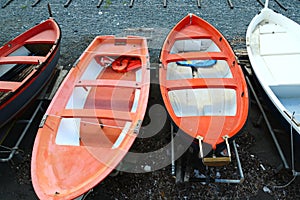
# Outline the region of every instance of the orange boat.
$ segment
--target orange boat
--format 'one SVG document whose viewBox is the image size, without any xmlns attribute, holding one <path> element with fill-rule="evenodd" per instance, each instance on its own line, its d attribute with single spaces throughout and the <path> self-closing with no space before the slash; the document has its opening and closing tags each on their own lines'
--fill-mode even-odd
<svg viewBox="0 0 300 200">
<path fill-rule="evenodd" d="M 61 35 L 60 28 L 54 19 L 50 18 L 48 20 L 44 21 L 8 42 L 0 48 L 0 127 L 4 126 L 6 123 L 14 117 L 32 101 L 43 88 L 44 85 L 48 82 L 52 75 L 59 59 L 60 51 L 59 53 Z"/>
<path fill-rule="evenodd" d="M 146 38 L 132 36 L 121 38 L 117 38 L 113 36 L 100 36 L 95 38 L 78 60 L 61 85 L 49 106 L 40 125 L 35 141 L 32 156 L 31 168 L 32 182 L 36 193 L 40 199 L 74 199 L 91 189 L 111 173 L 126 154 L 137 136 L 145 114 L 149 95 L 150 77 L 149 59 Z"/>
<path fill-rule="evenodd" d="M 219 31 L 207 22 L 193 14 L 188 14 L 171 30 L 164 43 L 160 58 L 163 66 L 159 69 L 160 87 L 163 99 L 167 110 L 172 120 L 178 128 L 188 135 L 195 139 L 198 144 L 199 157 L 203 158 L 204 164 L 211 165 L 230 162 L 230 150 L 228 156 L 215 158 L 217 152 L 229 146 L 228 141 L 232 140 L 240 131 L 246 121 L 248 113 L 248 93 L 246 84 L 243 73 L 229 44 Z M 205 158 L 205 152 L 213 154 L 212 158 L 209 157 Z"/>
</svg>

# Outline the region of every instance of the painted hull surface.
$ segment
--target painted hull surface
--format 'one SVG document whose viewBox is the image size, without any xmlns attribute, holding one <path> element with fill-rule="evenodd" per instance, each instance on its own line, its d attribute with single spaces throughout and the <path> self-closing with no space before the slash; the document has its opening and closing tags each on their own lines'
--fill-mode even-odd
<svg viewBox="0 0 300 200">
<path fill-rule="evenodd" d="M 14 117 L 30 103 L 38 94 L 51 77 L 59 59 L 60 40 L 61 36 L 59 25 L 51 18 L 34 27 L 7 43 L 0 48 L 0 127 L 4 126 L 6 123 Z"/>
<path fill-rule="evenodd" d="M 162 64 L 159 74 L 160 82 L 160 87 L 163 99 L 168 112 L 173 121 L 180 129 L 193 138 L 203 138 L 203 142 L 209 145 L 212 150 L 216 150 L 217 146 L 224 143 L 224 137 L 233 138 L 240 132 L 246 121 L 248 113 L 248 93 L 246 84 L 243 73 L 229 44 L 219 31 L 207 22 L 193 14 L 190 14 L 185 17 L 171 30 L 164 43 L 160 57 Z"/>
<path fill-rule="evenodd" d="M 130 36 L 122 38 L 111 36 L 100 36 L 95 38 L 78 60 L 61 85 L 47 110 L 36 137 L 33 150 L 31 168 L 32 180 L 35 191 L 40 199 L 73 199 L 87 192 L 103 180 L 116 167 L 126 154 L 137 136 L 145 114 L 148 100 L 150 80 L 149 58 L 146 39 L 139 37 Z M 120 61 L 119 65 L 115 65 L 115 61 Z M 127 69 L 122 68 L 128 63 Z"/>
<path fill-rule="evenodd" d="M 300 135 L 300 81 L 299 77 L 300 55 L 300 45 L 299 41 L 300 33 L 300 25 L 286 17 L 266 7 L 259 14 L 254 17 L 248 27 L 246 35 L 247 50 L 253 70 L 258 80 L 264 91 L 286 122 Z"/>
</svg>

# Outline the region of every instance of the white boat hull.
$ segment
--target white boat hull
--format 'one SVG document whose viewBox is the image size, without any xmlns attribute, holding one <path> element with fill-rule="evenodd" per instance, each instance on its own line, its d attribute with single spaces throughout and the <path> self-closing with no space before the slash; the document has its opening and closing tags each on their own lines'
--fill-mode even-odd
<svg viewBox="0 0 300 200">
<path fill-rule="evenodd" d="M 265 7 L 259 14 L 254 17 L 248 27 L 246 35 L 247 52 L 254 72 L 260 84 L 271 101 L 286 121 L 300 134 L 300 53 L 300 25 L 284 16 L 275 12 Z"/>
</svg>

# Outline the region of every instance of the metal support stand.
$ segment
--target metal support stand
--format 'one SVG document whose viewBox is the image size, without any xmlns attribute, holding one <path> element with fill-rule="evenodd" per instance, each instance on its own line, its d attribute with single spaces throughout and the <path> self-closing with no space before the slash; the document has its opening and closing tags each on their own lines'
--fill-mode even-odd
<svg viewBox="0 0 300 200">
<path fill-rule="evenodd" d="M 201 0 L 197 0 L 197 7 L 200 8 L 201 8 Z"/>
<path fill-rule="evenodd" d="M 130 0 L 130 2 L 129 7 L 132 8 L 134 3 L 134 0 Z"/>
<path fill-rule="evenodd" d="M 231 1 L 232 0 L 227 0 L 228 3 L 230 8 L 233 9 L 234 7 Z"/>
<path fill-rule="evenodd" d="M 291 127 L 290 132 L 291 148 L 291 154 L 292 170 L 293 176 L 300 176 L 300 172 L 297 172 L 295 169 L 294 154 L 294 146 L 293 131 L 293 126 L 292 128 L 293 118 L 295 113 L 293 113 L 293 115 L 291 117 Z"/>
<path fill-rule="evenodd" d="M 268 119 L 260 102 L 250 81 L 248 76 L 245 77 L 248 85 L 254 97 L 261 112 L 265 121 L 269 131 L 271 134 L 272 138 L 274 142 L 278 152 L 283 163 L 285 168 L 288 169 L 289 167 L 289 166 L 284 155 L 282 150 L 280 146 L 273 130 Z"/>
<path fill-rule="evenodd" d="M 99 9 L 102 4 L 103 0 L 99 0 L 97 5 L 97 9 L 98 7 Z"/>
<path fill-rule="evenodd" d="M 5 2 L 6 3 L 2 5 L 2 8 L 4 8 L 10 4 L 13 0 L 8 0 Z"/>
<path fill-rule="evenodd" d="M 287 11 L 287 8 L 284 7 L 282 3 L 277 0 L 274 0 L 278 5 L 280 7 L 285 11 Z"/>
<path fill-rule="evenodd" d="M 72 0 L 67 0 L 67 1 L 64 5 L 65 8 L 68 7 Z"/>
<path fill-rule="evenodd" d="M 6 132 L 5 136 L 11 134 L 17 134 L 11 132 L 12 129 L 15 124 L 25 124 L 26 126 L 20 130 L 21 133 L 18 136 L 17 140 L 13 147 L 9 147 L 2 145 L 2 144 L 5 139 L 4 137 L 4 139 L 0 141 L 0 147 L 5 150 L 4 151 L 0 151 L 0 162 L 7 162 L 11 160 L 16 153 L 20 151 L 19 146 L 27 132 L 30 127 L 34 121 L 35 118 L 39 111 L 44 112 L 42 106 L 45 100 L 51 100 L 60 83 L 63 79 L 63 77 L 67 74 L 66 70 L 62 70 L 62 67 L 58 67 L 56 73 L 60 74 L 59 75 L 56 79 L 52 77 L 48 84 L 43 88 L 43 91 L 39 96 L 36 101 L 40 101 L 39 102 L 32 115 L 31 115 L 29 120 L 19 120 L 14 124 L 6 130 Z M 51 85 L 54 81 L 54 85 L 50 93 L 47 93 L 48 89 Z"/>
<path fill-rule="evenodd" d="M 174 149 L 174 139 L 173 141 L 174 134 L 173 136 L 174 132 L 174 128 L 172 122 L 171 125 L 171 173 L 174 178 L 176 176 L 175 169 L 175 161 L 174 156 L 175 158 Z"/>
<path fill-rule="evenodd" d="M 19 123 L 25 123 L 26 125 L 21 134 L 13 148 L 2 146 L 3 148 L 9 150 L 7 151 L 0 151 L 0 153 L 9 153 L 8 157 L 0 159 L 0 162 L 6 162 L 10 161 L 13 157 L 19 150 L 19 146 L 25 135 L 27 131 L 31 125 L 39 110 L 41 110 L 41 107 L 43 103 L 43 101 L 40 101 L 38 105 L 33 114 L 29 120 L 20 120 L 16 122 Z"/>
<path fill-rule="evenodd" d="M 210 169 L 213 167 L 207 166 L 206 165 L 206 169 L 205 174 L 198 175 L 198 177 L 191 177 L 190 172 L 191 172 L 190 167 L 187 166 L 190 164 L 190 159 L 187 159 L 187 165 L 185 168 L 181 159 L 178 160 L 176 167 L 176 182 L 183 182 L 181 181 L 188 182 L 198 182 L 205 183 L 205 184 L 214 182 L 215 183 L 221 183 L 238 184 L 243 183 L 244 179 L 244 175 L 237 148 L 235 141 L 234 139 L 232 143 L 232 144 L 236 158 L 237 165 L 237 169 L 239 174 L 239 179 L 227 179 L 215 178 L 211 178 Z M 216 170 L 221 169 L 219 168 L 215 168 Z M 185 155 L 188 157 L 189 154 Z"/>
<path fill-rule="evenodd" d="M 167 0 L 163 0 L 163 7 L 166 8 L 167 6 Z"/>
<path fill-rule="evenodd" d="M 234 139 L 233 141 L 233 146 L 236 157 L 237 164 L 237 168 L 239 172 L 240 177 L 241 178 L 236 180 L 234 179 L 215 179 L 215 182 L 220 183 L 231 183 L 238 184 L 243 183 L 244 179 L 244 176 L 242 167 L 239 156 L 235 141 Z"/>
<path fill-rule="evenodd" d="M 227 135 L 223 137 L 225 144 L 226 142 L 227 153 L 228 151 L 228 156 L 217 157 L 214 155 L 211 157 L 204 157 L 203 152 L 202 141 L 203 143 L 203 137 L 199 136 L 197 136 L 197 138 L 199 142 L 199 154 L 198 156 L 202 161 L 205 166 L 223 166 L 229 164 L 231 161 L 231 155 L 230 146 L 228 141 L 229 137 Z"/>
<path fill-rule="evenodd" d="M 264 7 L 264 3 L 260 0 L 257 0 L 262 7 Z"/>
<path fill-rule="evenodd" d="M 30 6 L 34 7 L 41 1 L 39 0 L 37 0 Z"/>
</svg>

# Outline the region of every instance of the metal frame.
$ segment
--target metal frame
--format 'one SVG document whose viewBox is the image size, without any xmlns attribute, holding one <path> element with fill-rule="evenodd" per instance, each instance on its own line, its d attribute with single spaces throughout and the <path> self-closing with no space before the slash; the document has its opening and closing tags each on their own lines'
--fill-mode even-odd
<svg viewBox="0 0 300 200">
<path fill-rule="evenodd" d="M 282 150 L 279 144 L 275 134 L 267 117 L 257 95 L 250 81 L 248 76 L 246 75 L 245 77 L 248 85 L 256 101 L 259 108 L 266 123 L 268 129 L 270 133 L 275 144 L 276 148 L 283 163 L 285 168 L 288 169 L 289 167 L 289 166 L 284 155 Z"/>
<path fill-rule="evenodd" d="M 218 183 L 230 183 L 239 184 L 244 182 L 244 176 L 242 167 L 239 156 L 237 148 L 235 141 L 234 139 L 232 142 L 236 157 L 238 171 L 240 176 L 240 179 L 215 179 L 215 182 Z"/>
<path fill-rule="evenodd" d="M 293 121 L 294 113 L 293 114 L 291 117 L 291 126 L 290 133 L 291 149 L 291 156 L 292 170 L 293 176 L 300 176 L 300 172 L 299 172 L 295 170 L 294 155 L 294 144 L 293 133 L 293 129 L 292 125 Z"/>
<path fill-rule="evenodd" d="M 174 148 L 173 141 L 174 131 L 172 123 L 171 124 L 171 175 L 176 178 L 176 183 L 181 182 L 183 181 L 181 180 L 182 174 L 182 166 L 181 159 L 178 159 L 176 165 L 175 163 L 174 156 L 175 158 L 174 152 Z M 244 182 L 244 176 L 243 171 L 236 144 L 235 139 L 234 141 L 233 139 L 232 144 L 236 157 L 237 167 L 240 178 L 238 179 L 223 179 L 217 178 L 213 179 L 213 182 L 218 183 L 240 184 Z M 197 182 L 206 183 L 210 183 L 211 179 L 208 174 L 208 176 L 205 176 L 205 178 L 200 178 L 196 180 Z M 186 171 L 183 178 L 184 183 L 185 182 L 189 182 L 190 181 L 190 177 L 188 173 Z M 203 152 L 201 152 L 201 147 L 200 149 L 199 156 L 203 155 Z M 206 167 L 207 171 L 209 171 L 209 167 L 207 165 Z M 198 141 L 201 142 L 201 140 Z"/>
<path fill-rule="evenodd" d="M 291 117 L 291 125 L 290 134 L 291 154 L 291 168 L 290 167 L 284 155 L 281 147 L 280 146 L 276 136 L 273 130 L 261 103 L 260 102 L 258 97 L 253 87 L 249 78 L 249 76 L 252 76 L 252 70 L 250 66 L 247 68 L 246 64 L 244 67 L 245 71 L 247 71 L 247 75 L 245 75 L 246 80 L 249 87 L 262 114 L 262 117 L 265 121 L 268 129 L 272 137 L 274 143 L 279 155 L 282 162 L 286 170 L 287 169 L 291 169 L 292 171 L 294 177 L 299 176 L 300 176 L 300 172 L 299 172 L 295 170 L 295 166 L 294 159 L 295 159 L 294 154 L 295 149 L 294 149 L 293 130 L 292 126 L 293 120 L 293 114 Z M 261 116 L 259 119 L 261 120 Z"/>
<path fill-rule="evenodd" d="M 37 107 L 32 115 L 29 120 L 19 120 L 15 123 L 22 123 L 26 124 L 25 128 L 23 130 L 20 135 L 15 144 L 14 147 L 8 147 L 0 145 L 3 149 L 7 149 L 7 151 L 0 151 L 0 154 L 5 154 L 9 153 L 8 157 L 0 158 L 0 162 L 6 162 L 10 161 L 13 157 L 19 150 L 19 146 L 23 139 L 27 131 L 30 127 L 36 116 L 38 112 L 39 111 L 41 110 L 42 112 L 42 107 L 43 101 L 40 101 Z M 13 133 L 9 133 L 7 134 L 11 134 Z"/>
<path fill-rule="evenodd" d="M 50 100 L 54 97 L 55 92 L 58 88 L 60 83 L 66 75 L 67 71 L 62 69 L 62 67 L 57 67 L 55 70 L 57 71 L 53 73 L 53 75 L 47 84 L 44 88 L 42 93 L 41 93 L 37 99 L 39 102 L 33 113 L 30 118 L 31 119 L 25 120 L 17 120 L 16 123 L 11 125 L 11 127 L 8 127 L 7 131 L 7 135 L 10 134 L 17 134 L 15 133 L 10 133 L 12 127 L 16 124 L 26 124 L 26 125 L 22 130 L 22 131 L 17 139 L 17 140 L 13 147 L 9 147 L 5 146 L 2 145 L 3 141 L 5 141 L 5 136 L 4 138 L 0 145 L 1 148 L 5 150 L 2 151 L 0 150 L 0 162 L 7 162 L 11 160 L 15 154 L 19 152 L 20 151 L 19 146 L 27 132 L 30 127 L 34 121 L 35 118 L 39 111 L 44 112 L 42 106 L 44 102 L 45 101 Z M 46 93 L 51 85 L 52 85 L 53 82 L 54 84 L 50 92 Z M 54 75 L 56 72 L 58 75 L 55 79 Z M 4 153 L 5 155 L 10 154 L 6 157 L 4 156 L 2 157 L 1 157 Z"/>
</svg>

